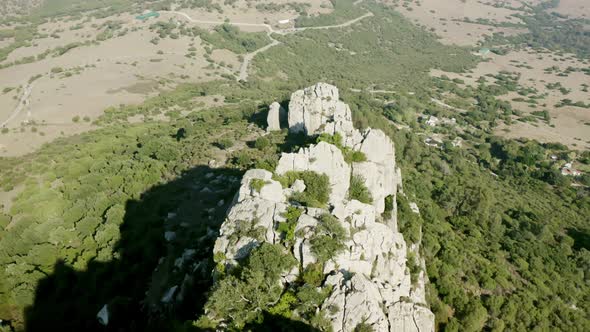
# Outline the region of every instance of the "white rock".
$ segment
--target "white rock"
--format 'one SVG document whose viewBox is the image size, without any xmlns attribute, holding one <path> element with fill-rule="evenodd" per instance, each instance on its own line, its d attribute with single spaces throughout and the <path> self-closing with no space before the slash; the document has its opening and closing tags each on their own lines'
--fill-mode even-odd
<svg viewBox="0 0 590 332">
<path fill-rule="evenodd" d="M 178 287 L 179 286 L 175 285 L 167 290 L 167 291 L 164 295 L 161 300 L 161 302 L 167 304 L 168 302 L 169 304 L 172 299 Z"/>
<path fill-rule="evenodd" d="M 356 273 L 349 282 L 345 281 L 344 276 L 340 273 L 340 277 L 336 284 L 334 279 L 328 281 L 331 283 L 335 283 L 333 292 L 321 307 L 328 309 L 327 318 L 331 320 L 334 331 L 354 331 L 357 326 L 363 322 L 371 326 L 374 331 L 389 331 L 388 320 L 386 313 L 382 310 L 380 301 L 381 297 L 377 285 L 364 276 Z"/>
<path fill-rule="evenodd" d="M 420 214 L 420 211 L 418 206 L 415 202 L 411 202 L 410 201 L 409 206 L 412 212 L 416 214 Z"/>
<path fill-rule="evenodd" d="M 378 214 L 384 211 L 384 198 L 390 195 L 395 196 L 397 189 L 398 180 L 396 178 L 395 149 L 390 138 L 385 135 L 382 131 L 369 129 L 366 134 L 360 146 L 360 151 L 366 156 L 367 161 L 353 164 L 353 174 L 361 177 L 365 179 L 365 183 L 373 198 L 373 204 Z"/>
<path fill-rule="evenodd" d="M 295 132 L 303 132 L 309 135 L 318 133 L 321 126 L 325 124 L 334 113 L 336 105 L 339 101 L 339 93 L 337 87 L 324 83 L 317 83 L 316 85 L 307 88 L 303 90 L 299 90 L 293 93 L 289 104 L 288 121 L 290 131 Z"/>
<path fill-rule="evenodd" d="M 269 109 L 267 117 L 267 131 L 277 131 L 281 129 L 280 127 L 281 117 L 282 119 L 285 115 L 285 111 L 280 105 L 278 102 L 273 102 L 269 107 Z"/>
<path fill-rule="evenodd" d="M 296 180 L 295 180 L 291 187 L 291 188 L 293 191 L 294 192 L 304 192 L 306 188 L 306 186 L 303 180 L 298 179 Z"/>
<path fill-rule="evenodd" d="M 97 319 L 100 324 L 104 326 L 107 326 L 109 322 L 109 313 L 108 306 L 106 303 L 97 314 Z"/>
<path fill-rule="evenodd" d="M 285 202 L 285 197 L 283 191 L 282 185 L 278 182 L 273 180 L 270 180 L 261 188 L 260 193 L 260 197 L 267 200 L 275 202 Z"/>
<path fill-rule="evenodd" d="M 343 203 L 337 204 L 334 207 L 332 214 L 338 218 L 338 219 L 343 221 L 347 219 L 347 216 L 351 221 L 351 226 L 356 228 L 365 227 L 369 224 L 375 224 L 375 209 L 370 205 L 362 203 L 356 200 L 352 200 L 350 201 L 344 201 Z"/>
<path fill-rule="evenodd" d="M 335 146 L 325 142 L 321 142 L 306 148 L 302 149 L 297 153 L 283 153 L 278 163 L 276 171 L 279 174 L 283 174 L 289 171 L 313 171 L 320 174 L 324 174 L 329 177 L 331 188 L 330 203 L 337 203 L 343 200 L 347 195 L 349 186 L 351 167 L 345 162 L 341 151 Z"/>
<path fill-rule="evenodd" d="M 398 302 L 389 308 L 389 317 L 390 331 L 421 332 L 434 331 L 434 314 L 426 308 L 412 303 Z"/>
</svg>

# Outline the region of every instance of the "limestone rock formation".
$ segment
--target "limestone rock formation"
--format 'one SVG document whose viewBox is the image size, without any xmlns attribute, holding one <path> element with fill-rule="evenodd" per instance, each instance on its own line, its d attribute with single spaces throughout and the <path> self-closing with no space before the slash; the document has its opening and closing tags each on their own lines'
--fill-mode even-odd
<svg viewBox="0 0 590 332">
<path fill-rule="evenodd" d="M 351 167 L 345 161 L 340 149 L 333 145 L 321 141 L 319 144 L 302 149 L 297 153 L 284 153 L 280 159 L 275 172 L 278 174 L 283 174 L 289 171 L 313 171 L 321 174 L 325 174 L 329 177 L 331 186 L 331 193 L 330 202 L 336 203 L 343 199 L 348 191 Z"/>
<path fill-rule="evenodd" d="M 240 188 L 222 226 L 214 248 L 215 257 L 222 257 L 217 262 L 227 268 L 237 266 L 255 248 L 263 243 L 284 244 L 284 234 L 278 230 L 279 223 L 286 222 L 285 212 L 295 207 L 301 211 L 294 228 L 292 245 L 285 246 L 299 263 L 292 271 L 284 271 L 280 283 L 287 288 L 311 264 L 322 262 L 324 278 L 321 289 L 332 289 L 318 309 L 331 323 L 334 331 L 353 331 L 360 323 L 370 325 L 374 331 L 434 331 L 434 317 L 426 303 L 424 290 L 426 277 L 422 270 L 418 275 L 418 282 L 412 284 L 410 272 L 406 264 L 408 251 L 419 255 L 418 243 L 408 247 L 397 227 L 395 206 L 388 219 L 383 218 L 386 197 L 391 196 L 394 202 L 397 192 L 401 187 L 401 174 L 395 163 L 395 149 L 392 141 L 381 130 L 369 129 L 362 132 L 354 128 L 349 107 L 339 100 L 338 88 L 324 83 L 319 83 L 311 87 L 293 93 L 289 106 L 289 129 L 294 132 L 303 132 L 309 135 L 328 133 L 342 137 L 342 146 L 321 142 L 301 149 L 296 153 L 283 153 L 274 173 L 261 169 L 249 170 L 243 177 Z M 305 193 L 313 184 L 298 179 L 285 189 L 275 178 L 291 171 L 311 171 L 328 176 L 331 192 L 327 206 L 320 208 L 300 206 L 289 198 L 297 193 Z M 346 233 L 341 250 L 326 261 L 314 254 L 313 239 L 326 215 L 330 215 Z M 374 201 L 367 204 L 349 198 L 350 179 L 353 175 L 361 176 Z M 349 150 L 362 152 L 366 160 L 361 162 L 347 162 L 345 155 Z"/>
<path fill-rule="evenodd" d="M 277 102 L 273 102 L 269 107 L 267 118 L 267 132 L 273 131 L 277 131 L 281 130 L 281 120 L 286 117 L 286 112 L 282 106 Z"/>
</svg>

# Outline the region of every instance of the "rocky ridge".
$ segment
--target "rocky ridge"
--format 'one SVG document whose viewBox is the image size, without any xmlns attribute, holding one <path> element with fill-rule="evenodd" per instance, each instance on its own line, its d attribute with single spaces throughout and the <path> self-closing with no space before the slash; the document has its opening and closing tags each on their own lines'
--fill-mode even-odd
<svg viewBox="0 0 590 332">
<path fill-rule="evenodd" d="M 407 252 L 418 253 L 417 245 L 408 247 L 397 227 L 395 199 L 402 182 L 401 174 L 395 163 L 395 151 L 393 143 L 381 130 L 369 129 L 362 131 L 353 128 L 351 109 L 340 100 L 337 88 L 324 82 L 292 93 L 288 111 L 288 125 L 291 132 L 302 132 L 309 136 L 324 134 L 337 135 L 341 138 L 341 146 L 323 142 L 303 148 L 295 153 L 283 153 L 274 172 L 258 169 L 249 170 L 242 179 L 240 188 L 231 206 L 214 247 L 214 255 L 221 258 L 217 263 L 229 269 L 236 266 L 255 248 L 265 243 L 280 244 L 284 236 L 277 226 L 286 221 L 285 214 L 290 207 L 296 206 L 302 211 L 295 226 L 293 246 L 287 248 L 299 263 L 290 271 L 284 271 L 280 281 L 285 289 L 311 264 L 319 261 L 313 252 L 311 242 L 324 214 L 332 215 L 346 232 L 343 249 L 322 264 L 324 277 L 321 288 L 330 287 L 331 292 L 317 310 L 322 310 L 335 331 L 352 331 L 360 324 L 370 325 L 374 331 L 434 331 L 434 316 L 425 302 L 425 272 L 419 273 L 417 282 L 412 283 L 407 263 Z M 295 194 L 304 192 L 309 184 L 299 179 L 286 189 L 275 177 L 290 173 L 307 171 L 327 175 L 331 194 L 325 208 L 299 206 L 289 198 Z M 365 203 L 348 197 L 353 175 L 362 179 L 373 201 Z M 269 118 L 269 129 L 277 130 L 280 106 L 274 103 Z M 351 162 L 345 159 L 345 150 L 362 152 L 363 161 Z M 258 231 L 243 234 L 244 224 Z M 387 207 L 386 200 L 394 203 Z"/>
</svg>

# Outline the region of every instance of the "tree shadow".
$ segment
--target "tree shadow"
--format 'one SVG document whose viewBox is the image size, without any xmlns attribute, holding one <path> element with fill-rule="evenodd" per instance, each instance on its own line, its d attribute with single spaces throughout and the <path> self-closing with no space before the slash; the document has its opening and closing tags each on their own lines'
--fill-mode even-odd
<svg viewBox="0 0 590 332">
<path fill-rule="evenodd" d="M 52 330 L 61 331 L 160 331 L 180 328 L 184 321 L 193 320 L 201 313 L 211 281 L 212 259 L 212 249 L 220 226 L 224 219 L 226 211 L 240 183 L 241 174 L 237 170 L 222 168 L 213 169 L 205 166 L 198 166 L 170 182 L 156 186 L 143 193 L 139 199 L 126 201 L 124 219 L 120 227 L 120 238 L 114 247 L 114 260 L 101 262 L 94 258 L 85 271 L 77 271 L 64 261 L 56 262 L 54 272 L 41 280 L 37 287 L 33 306 L 25 308 L 25 330 L 30 331 Z M 106 304 L 109 312 L 107 326 L 100 325 L 96 315 Z"/>
<path fill-rule="evenodd" d="M 586 231 L 573 228 L 568 228 L 567 230 L 566 228 L 567 235 L 573 238 L 574 239 L 574 243 L 573 247 L 575 250 L 579 250 L 583 249 L 590 250 L 590 234 Z"/>
</svg>

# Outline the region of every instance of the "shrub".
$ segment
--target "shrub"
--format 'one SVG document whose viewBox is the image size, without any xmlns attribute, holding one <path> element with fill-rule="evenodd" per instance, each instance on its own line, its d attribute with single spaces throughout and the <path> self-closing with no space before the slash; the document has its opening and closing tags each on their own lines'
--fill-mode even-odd
<svg viewBox="0 0 590 332">
<path fill-rule="evenodd" d="M 300 209 L 289 205 L 286 212 L 282 216 L 287 220 L 284 222 L 280 222 L 278 225 L 277 230 L 282 233 L 283 238 L 287 245 L 290 246 L 290 243 L 294 240 L 295 236 L 295 228 L 298 220 L 302 213 Z"/>
<path fill-rule="evenodd" d="M 78 123 L 80 120 L 80 116 L 77 115 L 73 117 L 72 120 L 74 123 Z"/>
<path fill-rule="evenodd" d="M 268 183 L 267 181 L 260 179 L 259 179 L 255 178 L 257 179 L 252 179 L 250 182 L 250 189 L 260 192 L 264 185 Z"/>
<path fill-rule="evenodd" d="M 369 324 L 366 323 L 366 317 L 361 323 L 357 324 L 355 328 L 354 327 L 354 332 L 374 332 L 374 331 L 373 327 Z"/>
<path fill-rule="evenodd" d="M 393 197 L 392 195 L 388 195 L 387 197 L 386 195 L 384 202 L 385 207 L 382 216 L 385 219 L 390 219 L 392 215 L 392 212 L 394 208 L 394 204 Z"/>
<path fill-rule="evenodd" d="M 315 172 L 311 171 L 296 172 L 290 171 L 281 176 L 275 176 L 275 179 L 281 183 L 285 187 L 290 187 L 296 179 L 302 179 L 306 185 L 305 191 L 300 193 L 295 193 L 291 198 L 292 200 L 300 203 L 303 205 L 311 207 L 323 207 L 327 204 L 331 190 L 328 176 L 324 174 L 319 174 Z"/>
<path fill-rule="evenodd" d="M 233 140 L 232 140 L 228 138 L 222 138 L 217 141 L 217 146 L 220 148 L 225 150 L 226 149 L 233 147 L 234 143 Z"/>
<path fill-rule="evenodd" d="M 255 164 L 255 168 L 264 169 L 273 172 L 276 168 L 278 161 L 278 157 L 274 154 L 273 154 L 260 159 L 256 159 Z"/>
<path fill-rule="evenodd" d="M 345 153 L 344 157 L 346 162 L 350 164 L 350 163 L 355 162 L 363 162 L 367 160 L 365 155 L 363 152 L 359 151 L 350 151 L 346 153 Z"/>
<path fill-rule="evenodd" d="M 346 231 L 336 217 L 326 213 L 321 216 L 318 224 L 313 235 L 310 240 L 311 248 L 311 252 L 315 255 L 319 262 L 325 262 L 332 258 L 345 249 L 344 241 L 346 238 Z"/>
<path fill-rule="evenodd" d="M 271 143 L 269 139 L 265 137 L 259 137 L 255 142 L 255 148 L 257 148 L 259 150 L 263 150 L 266 148 L 271 145 Z"/>
<path fill-rule="evenodd" d="M 232 163 L 238 167 L 244 169 L 248 168 L 250 167 L 252 163 L 252 159 L 248 151 L 238 151 L 233 157 L 232 159 Z"/>
<path fill-rule="evenodd" d="M 333 134 L 335 135 L 330 135 L 326 133 L 322 133 L 324 134 L 319 135 L 316 141 L 317 143 L 321 142 L 325 142 L 334 145 L 340 149 L 346 162 L 350 164 L 353 162 L 362 162 L 367 160 L 365 154 L 360 151 L 355 151 L 348 147 L 343 146 L 342 141 L 342 136 L 338 133 Z"/>
<path fill-rule="evenodd" d="M 320 287 L 323 281 L 324 277 L 323 270 L 323 266 L 320 262 L 316 262 L 316 263 L 308 265 L 305 269 L 303 273 L 303 277 L 302 278 L 305 283 L 315 287 Z"/>
<path fill-rule="evenodd" d="M 206 305 L 206 311 L 213 320 L 225 320 L 232 325 L 230 330 L 241 330 L 245 324 L 257 318 L 259 310 L 268 310 L 273 303 L 279 303 L 283 289 L 279 279 L 282 273 L 291 269 L 297 262 L 293 256 L 286 252 L 282 246 L 264 243 L 259 247 L 254 249 L 248 258 L 238 276 L 229 276 L 221 280 L 213 290 Z"/>
<path fill-rule="evenodd" d="M 372 203 L 373 199 L 368 189 L 365 185 L 362 177 L 357 175 L 353 175 L 350 179 L 350 185 L 348 194 L 348 198 L 352 200 L 353 199 L 357 200 L 363 203 L 370 204 Z"/>
<path fill-rule="evenodd" d="M 9 131 L 9 129 L 5 127 L 3 129 L 2 127 L 1 133 L 4 134 L 8 133 Z"/>
</svg>

